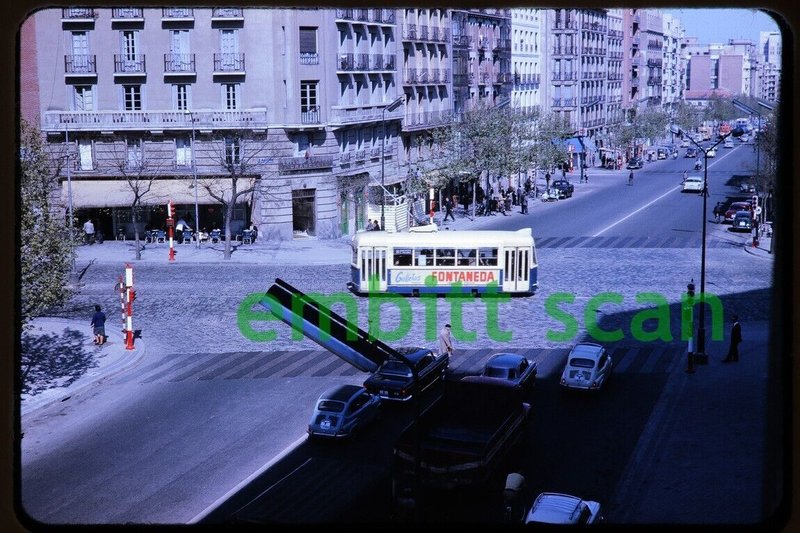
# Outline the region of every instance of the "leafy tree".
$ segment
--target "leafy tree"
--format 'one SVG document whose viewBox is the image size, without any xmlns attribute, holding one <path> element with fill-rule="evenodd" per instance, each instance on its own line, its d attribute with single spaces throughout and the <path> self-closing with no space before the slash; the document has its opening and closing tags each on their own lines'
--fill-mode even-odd
<svg viewBox="0 0 800 533">
<path fill-rule="evenodd" d="M 671 117 L 674 125 L 676 125 L 684 131 L 692 131 L 701 121 L 702 111 L 689 104 L 682 100 L 675 106 Z"/>
<path fill-rule="evenodd" d="M 39 130 L 22 120 L 20 134 L 20 250 L 20 318 L 24 328 L 32 318 L 42 315 L 49 308 L 61 305 L 69 299 L 73 290 L 69 284 L 70 271 L 75 258 L 74 248 L 69 229 L 65 226 L 61 206 L 57 205 L 53 193 L 59 189 L 58 177 L 65 162 L 63 157 L 53 157 L 47 153 Z"/>
<path fill-rule="evenodd" d="M 563 140 L 576 134 L 571 125 L 562 115 L 552 114 L 540 116 L 535 119 L 532 126 L 533 128 L 532 143 L 530 154 L 537 168 L 549 171 L 568 160 L 569 152 Z"/>
<path fill-rule="evenodd" d="M 710 98 L 707 106 L 705 107 L 703 115 L 703 120 L 720 122 L 730 120 L 736 117 L 739 112 L 733 105 L 731 98 L 725 98 L 717 94 L 713 94 Z"/>
</svg>

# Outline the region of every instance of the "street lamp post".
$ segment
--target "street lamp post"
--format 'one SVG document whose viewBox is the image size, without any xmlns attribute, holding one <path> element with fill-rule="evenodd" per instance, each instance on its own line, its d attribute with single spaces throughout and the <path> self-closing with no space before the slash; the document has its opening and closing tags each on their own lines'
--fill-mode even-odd
<svg viewBox="0 0 800 533">
<path fill-rule="evenodd" d="M 381 144 L 381 215 L 380 223 L 382 231 L 386 229 L 385 222 L 385 161 L 384 150 L 386 139 L 385 114 L 386 111 L 392 112 L 404 103 L 404 96 L 398 97 L 388 105 L 382 109 L 382 117 L 381 121 L 383 134 L 383 138 Z"/>
<path fill-rule="evenodd" d="M 700 364 L 707 364 L 708 360 L 708 356 L 705 351 L 705 279 L 706 245 L 707 209 L 708 187 L 708 153 L 730 136 L 739 137 L 745 132 L 740 128 L 736 128 L 721 138 L 709 148 L 705 149 L 690 136 L 686 136 L 699 150 L 703 151 L 704 157 L 704 177 L 702 194 L 703 198 L 702 223 L 701 262 L 700 292 L 699 299 L 700 305 L 697 341 L 693 357 L 695 363 Z M 682 138 L 684 134 L 680 128 L 677 135 Z"/>
<path fill-rule="evenodd" d="M 196 159 L 195 146 L 195 135 L 194 116 L 192 111 L 187 110 L 184 112 L 190 116 L 191 124 L 191 148 L 192 162 L 193 184 L 195 199 L 195 222 L 194 235 L 196 242 L 196 247 L 200 249 L 200 240 L 199 203 L 198 192 Z"/>
</svg>

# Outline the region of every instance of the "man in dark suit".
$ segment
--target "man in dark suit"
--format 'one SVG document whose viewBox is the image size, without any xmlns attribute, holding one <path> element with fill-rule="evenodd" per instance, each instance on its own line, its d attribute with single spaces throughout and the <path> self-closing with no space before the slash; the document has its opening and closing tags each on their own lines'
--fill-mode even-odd
<svg viewBox="0 0 800 533">
<path fill-rule="evenodd" d="M 741 328 L 737 315 L 733 315 L 732 317 L 734 321 L 731 331 L 731 336 L 729 350 L 727 356 L 723 360 L 723 362 L 738 362 L 739 359 L 738 346 L 742 339 Z"/>
</svg>

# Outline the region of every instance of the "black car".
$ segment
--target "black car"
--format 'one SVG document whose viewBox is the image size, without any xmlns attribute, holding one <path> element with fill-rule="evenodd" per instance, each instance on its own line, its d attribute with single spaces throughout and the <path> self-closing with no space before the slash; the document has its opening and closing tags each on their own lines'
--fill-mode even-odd
<svg viewBox="0 0 800 533">
<path fill-rule="evenodd" d="M 368 392 L 378 395 L 384 400 L 397 401 L 406 401 L 411 399 L 414 391 L 412 371 L 404 361 L 390 357 L 369 377 L 364 381 L 364 386 Z M 450 357 L 447 353 L 437 354 L 428 349 L 414 347 L 412 348 L 396 348 L 400 353 L 413 364 L 420 380 L 420 391 L 423 391 L 433 384 L 444 380 Z"/>
<path fill-rule="evenodd" d="M 629 160 L 626 167 L 628 169 L 641 169 L 643 166 L 643 161 L 641 158 L 635 157 Z"/>
<path fill-rule="evenodd" d="M 552 187 L 557 193 L 559 199 L 564 198 L 569 198 L 573 195 L 574 191 L 574 185 L 569 182 L 569 181 L 561 179 L 562 180 L 556 180 L 552 183 Z"/>
<path fill-rule="evenodd" d="M 696 158 L 697 156 L 697 150 L 694 148 L 689 147 L 691 148 L 687 148 L 685 156 L 687 158 Z"/>
</svg>

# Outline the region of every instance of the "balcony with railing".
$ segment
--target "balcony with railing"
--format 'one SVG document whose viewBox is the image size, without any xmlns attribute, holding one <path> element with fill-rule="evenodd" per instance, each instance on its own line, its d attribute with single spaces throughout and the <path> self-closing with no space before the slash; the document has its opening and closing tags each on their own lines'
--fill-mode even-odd
<svg viewBox="0 0 800 533">
<path fill-rule="evenodd" d="M 381 121 L 382 119 L 389 120 L 402 118 L 402 108 L 387 112 L 382 112 L 390 102 L 386 102 L 381 104 L 371 103 L 360 105 L 356 104 L 332 106 L 328 119 L 328 123 L 333 126 L 343 126 L 360 123 Z"/>
<path fill-rule="evenodd" d="M 499 38 L 494 40 L 494 50 L 506 51 L 511 51 L 511 39 L 505 38 Z"/>
<path fill-rule="evenodd" d="M 403 121 L 402 126 L 402 131 L 411 131 L 448 124 L 451 122 L 452 115 L 449 111 L 435 110 L 427 111 L 413 111 L 406 114 Z"/>
<path fill-rule="evenodd" d="M 575 55 L 577 48 L 571 45 L 565 45 L 563 46 L 555 46 L 553 49 L 553 54 L 557 56 L 568 55 Z"/>
<path fill-rule="evenodd" d="M 369 14 L 369 10 L 367 9 L 358 8 L 356 9 L 355 10 L 355 20 L 359 22 L 368 22 L 370 21 Z"/>
<path fill-rule="evenodd" d="M 164 70 L 165 74 L 196 74 L 195 63 L 195 54 L 180 54 L 168 53 L 164 55 Z"/>
<path fill-rule="evenodd" d="M 62 22 L 70 22 L 74 23 L 79 22 L 94 22 L 97 17 L 96 10 L 91 8 L 62 8 L 62 14 L 61 16 Z"/>
<path fill-rule="evenodd" d="M 310 106 L 301 108 L 301 124 L 320 124 L 320 110 L 319 106 Z"/>
<path fill-rule="evenodd" d="M 228 74 L 235 73 L 243 73 L 245 70 L 245 53 L 214 53 L 213 55 L 214 73 L 224 73 Z"/>
<path fill-rule="evenodd" d="M 575 20 L 569 20 L 555 19 L 552 29 L 555 30 L 559 30 L 578 31 L 578 22 Z"/>
<path fill-rule="evenodd" d="M 337 8 L 335 11 L 335 19 L 339 21 L 351 21 L 355 20 L 354 9 L 352 8 Z"/>
<path fill-rule="evenodd" d="M 429 29 L 428 25 L 426 25 L 422 24 L 418 26 L 418 38 L 419 40 L 428 41 L 429 39 Z"/>
<path fill-rule="evenodd" d="M 223 21 L 244 21 L 243 8 L 226 7 L 224 8 L 212 8 L 212 21 L 222 22 Z"/>
<path fill-rule="evenodd" d="M 304 65 L 315 65 L 319 64 L 319 53 L 315 52 L 301 52 L 299 58 L 299 64 Z"/>
<path fill-rule="evenodd" d="M 647 83 L 647 84 L 652 86 L 656 85 L 660 85 L 662 82 L 662 77 L 658 76 L 652 76 L 648 78 Z"/>
<path fill-rule="evenodd" d="M 650 67 L 658 67 L 658 68 L 662 67 L 662 60 L 660 59 L 648 59 L 647 62 L 647 66 Z"/>
<path fill-rule="evenodd" d="M 173 110 L 165 111 L 46 111 L 42 130 L 46 132 L 73 131 L 95 131 L 152 130 L 156 131 L 171 130 L 191 131 L 193 126 L 192 117 L 194 117 L 194 129 L 199 130 L 229 129 L 234 128 L 261 129 L 268 127 L 266 108 L 259 110 L 227 110 L 186 112 Z"/>
<path fill-rule="evenodd" d="M 472 45 L 473 37 L 466 35 L 453 35 L 452 44 L 454 48 L 468 48 Z"/>
<path fill-rule="evenodd" d="M 487 71 L 484 71 L 479 73 L 478 81 L 479 85 L 485 85 L 489 83 L 489 82 L 492 78 L 491 73 Z"/>
<path fill-rule="evenodd" d="M 114 73 L 121 75 L 142 75 L 146 73 L 145 55 L 141 54 L 124 55 L 114 54 Z"/>
<path fill-rule="evenodd" d="M 469 82 L 468 78 L 468 74 L 464 73 L 453 74 L 453 86 L 466 86 Z"/>
<path fill-rule="evenodd" d="M 162 8 L 162 20 L 185 20 L 194 18 L 193 8 L 174 8 Z"/>
<path fill-rule="evenodd" d="M 334 163 L 334 158 L 331 156 L 318 156 L 308 155 L 310 156 L 285 157 L 278 160 L 278 166 L 279 172 L 307 171 L 316 170 L 324 170 L 332 168 Z"/>
<path fill-rule="evenodd" d="M 552 73 L 552 81 L 577 81 L 577 72 L 562 72 L 556 71 Z"/>
<path fill-rule="evenodd" d="M 370 58 L 369 54 L 365 53 L 356 53 L 355 56 L 355 65 L 354 69 L 358 71 L 365 71 L 370 70 Z"/>
<path fill-rule="evenodd" d="M 393 10 L 387 9 L 373 9 L 371 21 L 380 24 L 395 24 L 395 14 Z"/>
<path fill-rule="evenodd" d="M 512 77 L 511 73 L 507 72 L 496 72 L 495 75 L 495 84 L 506 84 L 512 82 Z"/>
<path fill-rule="evenodd" d="M 65 75 L 91 76 L 96 76 L 96 55 L 80 54 L 65 55 Z"/>
<path fill-rule="evenodd" d="M 402 27 L 402 38 L 408 40 L 417 40 L 417 28 L 416 24 L 404 24 Z"/>
<path fill-rule="evenodd" d="M 143 8 L 127 7 L 123 8 L 112 8 L 112 21 L 143 21 L 144 19 Z"/>
</svg>

